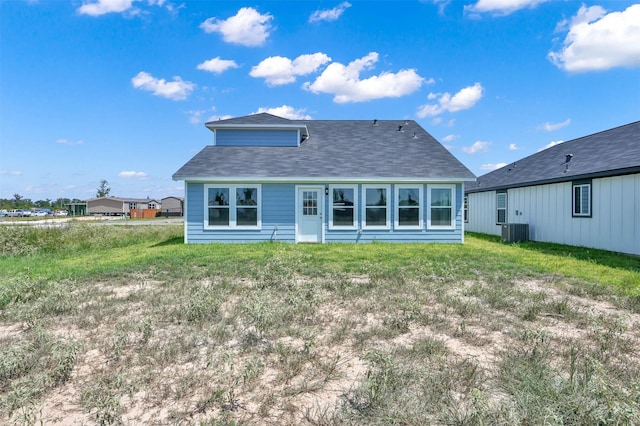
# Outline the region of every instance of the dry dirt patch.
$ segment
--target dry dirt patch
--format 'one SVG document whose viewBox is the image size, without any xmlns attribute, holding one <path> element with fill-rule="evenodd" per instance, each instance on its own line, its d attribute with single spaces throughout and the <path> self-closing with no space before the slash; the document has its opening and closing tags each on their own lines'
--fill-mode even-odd
<svg viewBox="0 0 640 426">
<path fill-rule="evenodd" d="M 152 280 L 125 285 L 103 281 L 95 285 L 96 299 L 83 300 L 78 311 L 55 317 L 40 325 L 44 333 L 77 341 L 81 346 L 69 378 L 15 407 L 8 406 L 12 391 L 18 384 L 9 377 L 2 388 L 3 406 L 2 418 L 17 421 L 26 414 L 47 424 L 88 424 L 99 423 L 166 424 L 207 422 L 216 419 L 234 420 L 248 424 L 311 424 L 335 416 L 352 393 L 369 380 L 372 370 L 371 353 L 409 351 L 428 340 L 442 342 L 448 363 L 470 361 L 489 378 L 496 374 L 505 349 L 518 343 L 524 333 L 544 333 L 560 353 L 563 345 L 584 342 L 587 347 L 597 347 L 606 329 L 615 329 L 615 337 L 636 349 L 640 342 L 640 315 L 620 309 L 608 301 L 579 297 L 540 279 L 509 284 L 518 290 L 500 309 L 490 307 L 498 302 L 483 295 L 482 288 L 471 291 L 472 285 L 491 287 L 486 283 L 462 283 L 459 287 L 442 285 L 436 294 L 424 294 L 420 307 L 390 306 L 384 296 L 369 298 L 365 295 L 339 296 L 317 279 L 295 278 L 280 291 L 273 292 L 245 279 L 230 283 L 240 289 L 237 293 L 211 280 L 193 283 L 186 289 L 174 289 L 174 294 L 158 305 L 160 290 L 171 291 L 167 282 Z M 10 347 L 33 332 L 26 323 L 4 321 L 0 322 L 0 344 Z M 369 276 L 349 276 L 348 285 L 370 285 Z M 636 359 L 633 353 L 620 353 L 620 359 Z M 254 297 L 261 290 L 266 299 Z"/>
</svg>

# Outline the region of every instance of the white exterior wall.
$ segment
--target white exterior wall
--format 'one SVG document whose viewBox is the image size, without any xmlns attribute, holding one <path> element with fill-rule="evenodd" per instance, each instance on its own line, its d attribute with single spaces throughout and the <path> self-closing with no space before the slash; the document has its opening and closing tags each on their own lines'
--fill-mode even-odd
<svg viewBox="0 0 640 426">
<path fill-rule="evenodd" d="M 508 223 L 529 223 L 530 240 L 597 248 L 612 251 L 640 255 L 640 174 L 592 179 L 592 218 L 572 217 L 572 183 L 568 182 L 519 188 L 508 189 Z M 496 207 L 495 191 L 469 194 L 469 222 L 465 228 L 470 231 L 497 235 L 501 235 L 501 228 L 495 224 Z"/>
<path fill-rule="evenodd" d="M 501 235 L 501 226 L 496 225 L 496 191 L 488 191 L 468 194 L 468 221 L 465 225 L 465 230 L 473 232 L 495 235 Z"/>
</svg>

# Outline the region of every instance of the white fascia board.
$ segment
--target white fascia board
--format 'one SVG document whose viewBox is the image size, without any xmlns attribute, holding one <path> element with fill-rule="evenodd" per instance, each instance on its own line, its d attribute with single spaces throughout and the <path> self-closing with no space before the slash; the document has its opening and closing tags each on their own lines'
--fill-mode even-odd
<svg viewBox="0 0 640 426">
<path fill-rule="evenodd" d="M 365 183 L 373 182 L 390 183 L 398 182 L 417 183 L 457 183 L 462 182 L 475 181 L 475 178 L 457 178 L 453 177 L 449 178 L 411 177 L 262 177 L 258 176 L 252 177 L 228 177 L 212 176 L 210 177 L 196 177 L 174 178 L 174 181 L 184 180 L 186 182 L 200 183 L 209 182 L 258 182 L 281 183 Z"/>
<path fill-rule="evenodd" d="M 222 129 L 265 129 L 276 130 L 303 129 L 308 135 L 308 130 L 306 125 L 302 124 L 218 124 L 208 125 L 205 126 L 211 130 Z"/>
</svg>

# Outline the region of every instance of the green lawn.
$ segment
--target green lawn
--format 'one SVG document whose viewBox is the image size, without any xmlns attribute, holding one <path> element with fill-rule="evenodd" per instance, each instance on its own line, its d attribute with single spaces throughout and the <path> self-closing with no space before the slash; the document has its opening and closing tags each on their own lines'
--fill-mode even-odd
<svg viewBox="0 0 640 426">
<path fill-rule="evenodd" d="M 274 424 L 640 424 L 640 356 L 640 259 L 603 251 L 539 243 L 507 245 L 490 236 L 467 234 L 464 245 L 412 244 L 350 244 L 296 245 L 279 243 L 183 245 L 182 226 L 106 226 L 74 223 L 62 228 L 0 227 L 0 423 L 48 424 L 61 415 L 80 423 L 115 424 L 129 423 Z"/>
</svg>

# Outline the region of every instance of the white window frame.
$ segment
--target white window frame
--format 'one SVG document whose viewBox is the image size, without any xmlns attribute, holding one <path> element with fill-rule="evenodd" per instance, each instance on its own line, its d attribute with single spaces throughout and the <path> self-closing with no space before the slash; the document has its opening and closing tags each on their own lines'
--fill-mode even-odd
<svg viewBox="0 0 640 426">
<path fill-rule="evenodd" d="M 496 192 L 496 225 L 500 225 L 508 223 L 508 195 L 507 191 L 499 191 L 501 192 Z M 500 210 L 504 210 L 504 222 L 500 222 L 499 219 L 499 212 Z M 499 200 L 500 196 L 504 196 L 504 207 L 499 207 Z"/>
<path fill-rule="evenodd" d="M 412 185 L 408 184 L 401 184 L 403 185 L 396 184 L 394 190 L 395 210 L 394 227 L 397 229 L 422 229 L 424 225 L 423 218 L 423 208 L 425 201 L 423 191 L 423 185 L 421 184 Z M 400 200 L 399 193 L 401 189 L 418 189 L 419 203 L 418 207 L 404 206 L 400 206 Z M 399 213 L 401 208 L 410 208 L 418 210 L 418 218 L 419 220 L 418 225 L 401 225 L 399 219 L 400 214 Z"/>
<path fill-rule="evenodd" d="M 213 183 L 204 185 L 204 229 L 211 230 L 221 230 L 228 229 L 241 230 L 245 229 L 250 230 L 261 230 L 261 184 L 245 183 L 239 184 Z M 210 188 L 225 188 L 229 190 L 229 225 L 209 225 L 209 217 L 208 192 Z M 256 198 L 257 220 L 257 225 L 237 225 L 237 209 L 238 207 L 242 208 L 244 206 L 237 206 L 236 201 L 236 190 L 239 188 L 257 188 Z"/>
<path fill-rule="evenodd" d="M 434 230 L 451 230 L 455 229 L 456 223 L 456 184 L 432 184 L 427 186 L 427 229 Z M 432 189 L 449 189 L 451 192 L 451 221 L 449 225 L 432 225 L 431 220 L 432 208 L 442 208 L 442 206 L 432 206 Z"/>
<path fill-rule="evenodd" d="M 591 183 L 576 183 L 572 185 L 572 217 L 591 217 L 592 215 L 591 209 L 592 201 L 591 197 L 592 197 Z M 586 188 L 588 197 L 587 202 L 585 207 L 582 202 L 580 202 L 581 212 L 576 214 L 576 204 L 578 201 L 576 198 L 576 189 L 580 187 L 580 200 L 582 197 L 582 193 L 584 188 Z M 586 206 L 587 211 L 585 214 L 584 210 Z"/>
<path fill-rule="evenodd" d="M 334 230 L 351 230 L 358 229 L 359 225 L 359 211 L 358 207 L 359 203 L 358 192 L 358 185 L 342 184 L 330 184 L 329 187 L 329 229 Z M 333 219 L 334 210 L 333 199 L 333 189 L 352 189 L 354 192 L 353 219 L 353 223 L 352 226 L 334 226 Z"/>
<path fill-rule="evenodd" d="M 370 230 L 387 230 L 391 228 L 391 186 L 382 184 L 368 184 L 366 185 L 362 185 L 362 207 L 361 211 L 362 217 L 362 228 Z M 386 207 L 385 205 L 386 213 L 386 223 L 384 226 L 374 225 L 367 225 L 366 218 L 367 209 L 366 200 L 366 195 L 367 189 L 386 189 Z M 369 208 L 383 208 L 380 206 L 372 206 Z"/>
</svg>

